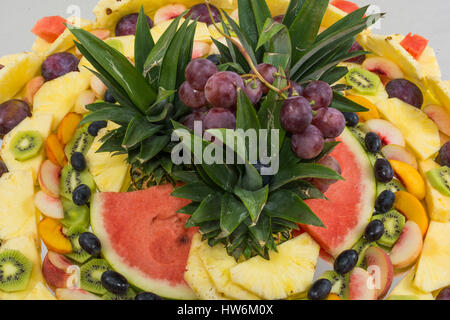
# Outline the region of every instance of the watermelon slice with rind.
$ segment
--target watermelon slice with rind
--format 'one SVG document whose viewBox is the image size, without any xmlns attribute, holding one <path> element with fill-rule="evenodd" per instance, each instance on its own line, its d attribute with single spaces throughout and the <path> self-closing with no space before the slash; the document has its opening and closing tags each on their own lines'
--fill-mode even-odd
<svg viewBox="0 0 450 320">
<path fill-rule="evenodd" d="M 341 136 L 337 139 L 340 143 L 331 154 L 340 164 L 345 181 L 340 181 L 331 186 L 325 194 L 328 200 L 307 200 L 307 203 L 315 214 L 321 219 L 325 226 L 325 228 L 306 225 L 302 226 L 321 246 L 325 251 L 335 257 L 341 252 L 352 247 L 361 237 L 372 215 L 376 196 L 376 181 L 374 175 L 374 171 L 367 154 L 359 142 L 352 134 L 349 129 L 345 129 Z"/>
<path fill-rule="evenodd" d="M 142 191 L 123 193 L 98 193 L 94 195 L 91 207 L 91 224 L 94 232 L 100 240 L 102 245 L 102 254 L 115 270 L 125 276 L 132 285 L 147 292 L 151 292 L 163 297 L 173 299 L 196 299 L 195 295 L 184 279 L 184 275 L 192 238 L 198 228 L 185 229 L 185 224 L 189 216 L 175 212 L 190 203 L 188 200 L 175 198 L 170 195 L 173 190 L 172 185 L 161 185 Z"/>
</svg>

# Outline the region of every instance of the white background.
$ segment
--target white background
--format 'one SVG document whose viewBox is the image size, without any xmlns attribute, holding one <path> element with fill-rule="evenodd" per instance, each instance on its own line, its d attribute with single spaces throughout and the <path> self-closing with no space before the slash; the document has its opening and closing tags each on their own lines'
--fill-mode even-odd
<svg viewBox="0 0 450 320">
<path fill-rule="evenodd" d="M 377 6 L 384 12 L 388 13 L 386 17 L 381 24 L 381 30 L 376 31 L 383 34 L 398 33 L 406 34 L 410 32 L 422 35 L 430 40 L 437 53 L 442 70 L 444 79 L 450 79 L 450 20 L 448 16 L 450 9 L 450 1 L 443 0 L 353 0 L 360 5 L 372 4 Z M 44 16 L 54 15 L 69 16 L 66 9 L 73 4 L 81 7 L 82 18 L 93 19 L 92 11 L 98 0 L 0 0 L 0 56 L 7 54 L 30 50 L 35 37 L 30 31 L 37 19 Z M 176 2 L 176 0 L 169 0 L 168 3 Z"/>
</svg>

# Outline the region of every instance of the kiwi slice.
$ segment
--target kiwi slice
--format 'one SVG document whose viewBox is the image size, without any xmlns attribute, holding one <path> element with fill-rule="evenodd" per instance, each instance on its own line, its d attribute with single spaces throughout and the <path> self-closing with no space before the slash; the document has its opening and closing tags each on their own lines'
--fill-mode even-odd
<svg viewBox="0 0 450 320">
<path fill-rule="evenodd" d="M 124 52 L 124 46 L 122 42 L 123 41 L 121 41 L 117 39 L 112 39 L 110 38 L 105 41 L 109 46 L 115 49 L 123 54 Z"/>
<path fill-rule="evenodd" d="M 363 237 L 351 248 L 356 251 L 357 251 L 358 255 L 358 258 L 357 267 L 365 268 L 367 267 L 365 259 L 365 254 L 367 249 L 372 246 L 376 246 L 376 244 L 371 242 L 370 242 Z"/>
<path fill-rule="evenodd" d="M 395 210 L 392 210 L 384 214 L 380 214 L 373 216 L 372 220 L 379 220 L 383 222 L 385 229 L 385 231 L 381 238 L 376 242 L 379 244 L 391 248 L 396 242 L 400 236 L 404 226 L 405 222 L 405 218 L 402 214 Z"/>
<path fill-rule="evenodd" d="M 104 295 L 101 297 L 105 300 L 134 300 L 136 295 L 135 291 L 132 289 L 130 287 L 125 295 L 118 295 L 108 292 Z"/>
<path fill-rule="evenodd" d="M 352 133 L 355 137 L 365 149 L 365 139 L 366 133 L 363 131 L 362 126 L 363 125 L 359 124 L 355 127 L 351 127 L 349 128 Z"/>
<path fill-rule="evenodd" d="M 442 194 L 448 197 L 450 197 L 450 168 L 446 166 L 445 166 L 431 170 L 426 173 L 426 175 L 429 181 L 434 188 Z"/>
<path fill-rule="evenodd" d="M 60 186 L 61 192 L 61 196 L 69 200 L 72 200 L 72 193 L 79 185 L 84 184 L 88 186 L 91 190 L 92 194 L 94 193 L 95 189 L 95 184 L 94 180 L 92 176 L 87 169 L 82 172 L 77 171 L 70 165 L 68 165 L 62 170 L 61 175 Z"/>
<path fill-rule="evenodd" d="M 349 274 L 343 275 L 345 276 L 340 275 L 334 271 L 330 270 L 325 272 L 324 272 L 320 279 L 327 279 L 331 282 L 332 286 L 331 293 L 337 294 L 340 298 L 344 299 L 348 299 Z"/>
<path fill-rule="evenodd" d="M 82 265 L 80 269 L 81 279 L 81 288 L 87 291 L 97 294 L 103 295 L 107 293 L 107 290 L 102 286 L 101 279 L 102 274 L 106 271 L 111 269 L 105 260 L 101 259 L 93 259 Z"/>
<path fill-rule="evenodd" d="M 6 292 L 13 292 L 25 290 L 27 286 L 31 276 L 32 264 L 28 258 L 23 255 L 20 251 L 14 250 L 4 250 L 0 255 L 0 290 Z"/>
<path fill-rule="evenodd" d="M 79 243 L 79 239 L 80 235 L 88 230 L 87 228 L 79 227 L 72 227 L 66 230 L 65 230 L 64 234 L 68 237 L 70 242 L 71 242 L 72 248 L 72 252 L 65 255 L 67 257 L 79 263 L 83 263 L 87 261 L 92 256 L 88 253 L 81 247 Z"/>
<path fill-rule="evenodd" d="M 68 159 L 71 159 L 72 154 L 75 152 L 79 152 L 83 154 L 86 154 L 92 145 L 95 138 L 88 133 L 88 124 L 86 124 L 77 129 L 71 141 L 66 145 L 65 149 L 65 153 Z"/>
<path fill-rule="evenodd" d="M 65 228 L 69 229 L 78 228 L 83 228 L 87 230 L 90 225 L 90 211 L 89 207 L 85 206 L 78 206 L 73 203 L 73 201 L 62 198 L 62 201 L 64 213 L 64 219 L 61 220 L 61 222 Z"/>
<path fill-rule="evenodd" d="M 379 153 L 375 154 L 371 153 L 367 153 L 369 160 L 372 166 L 374 166 L 376 161 L 379 159 L 384 159 L 384 157 Z"/>
<path fill-rule="evenodd" d="M 406 190 L 404 186 L 400 181 L 396 179 L 392 179 L 390 182 L 386 183 L 377 182 L 377 198 L 383 191 L 387 190 L 391 191 L 394 193 L 398 192 L 399 191 L 404 191 Z"/>
<path fill-rule="evenodd" d="M 39 153 L 43 145 L 43 140 L 41 134 L 37 131 L 23 131 L 17 133 L 11 141 L 10 146 L 10 150 L 14 157 L 18 161 L 24 161 L 34 157 Z"/>
<path fill-rule="evenodd" d="M 357 67 L 350 70 L 349 71 L 346 76 L 346 80 L 348 85 L 352 86 L 355 91 L 362 94 L 372 95 L 376 93 L 381 82 L 379 77 L 376 74 L 362 68 Z"/>
</svg>

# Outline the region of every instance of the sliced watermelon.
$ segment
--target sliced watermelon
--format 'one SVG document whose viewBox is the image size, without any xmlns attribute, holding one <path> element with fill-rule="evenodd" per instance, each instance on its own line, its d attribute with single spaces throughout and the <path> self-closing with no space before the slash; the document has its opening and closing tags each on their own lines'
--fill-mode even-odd
<svg viewBox="0 0 450 320">
<path fill-rule="evenodd" d="M 412 35 L 412 33 L 409 33 L 401 42 L 402 47 L 406 50 L 417 60 L 420 58 L 427 46 L 429 42 L 427 39 L 419 35 Z"/>
<path fill-rule="evenodd" d="M 350 1 L 342 0 L 335 0 L 331 2 L 331 6 L 332 5 L 343 11 L 347 13 L 350 13 L 359 9 L 359 6 L 354 3 Z"/>
<path fill-rule="evenodd" d="M 346 181 L 340 181 L 331 186 L 329 190 L 325 194 L 328 200 L 308 200 L 307 203 L 313 211 L 325 224 L 325 228 L 321 228 L 307 225 L 300 226 L 305 230 L 320 244 L 322 248 L 335 257 L 344 250 L 349 249 L 360 239 L 372 215 L 376 196 L 376 182 L 373 168 L 365 151 L 350 131 L 347 128 L 337 140 L 342 141 L 331 154 L 339 163 L 342 169 L 342 175 Z"/>
<path fill-rule="evenodd" d="M 145 291 L 152 292 L 166 298 L 175 299 L 195 299 L 195 295 L 183 278 L 190 248 L 192 236 L 198 231 L 194 228 L 185 229 L 185 224 L 188 219 L 187 215 L 175 213 L 190 202 L 187 200 L 175 198 L 170 195 L 173 190 L 172 185 L 161 185 L 147 190 L 127 193 L 98 193 L 94 196 L 91 208 L 91 224 L 94 232 L 100 240 L 102 245 L 102 254 L 115 270 L 125 276 L 131 284 Z"/>
<path fill-rule="evenodd" d="M 33 33 L 39 37 L 52 44 L 64 31 L 66 27 L 64 23 L 68 22 L 65 19 L 59 16 L 48 16 L 50 17 L 45 17 L 39 20 L 38 21 L 31 31 Z"/>
</svg>

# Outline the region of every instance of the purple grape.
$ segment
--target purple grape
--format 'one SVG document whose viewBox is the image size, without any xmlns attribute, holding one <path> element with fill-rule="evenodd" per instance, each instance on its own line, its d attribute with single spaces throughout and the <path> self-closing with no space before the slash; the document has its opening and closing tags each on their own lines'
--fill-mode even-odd
<svg viewBox="0 0 450 320">
<path fill-rule="evenodd" d="M 322 108 L 317 111 L 317 115 L 313 118 L 312 123 L 314 125 L 320 130 L 325 138 L 335 138 L 341 135 L 341 134 L 345 128 L 346 123 L 344 115 L 339 111 L 333 108 Z"/>
<path fill-rule="evenodd" d="M 205 59 L 195 59 L 188 64 L 185 71 L 185 76 L 186 80 L 190 85 L 194 89 L 203 91 L 207 82 L 210 77 L 219 72 L 218 68 L 214 63 L 209 60 Z"/>
<path fill-rule="evenodd" d="M 282 23 L 284 19 L 285 15 L 279 15 L 277 16 L 276 16 L 272 19 L 276 22 L 282 24 Z"/>
<path fill-rule="evenodd" d="M 445 288 L 440 291 L 436 298 L 436 300 L 450 300 L 450 286 Z"/>
<path fill-rule="evenodd" d="M 302 133 L 311 123 L 313 117 L 311 107 L 309 103 L 305 98 L 301 97 L 293 97 L 285 100 L 282 107 L 281 112 L 281 122 L 285 130 L 292 133 Z"/>
<path fill-rule="evenodd" d="M 0 105 L 0 135 L 5 135 L 9 132 L 14 128 L 27 117 L 31 117 L 31 112 L 29 107 L 27 103 L 21 100 L 13 99 L 15 100 L 10 100 L 5 102 Z"/>
<path fill-rule="evenodd" d="M 255 105 L 259 102 L 262 97 L 263 93 L 263 84 L 258 80 L 250 80 L 244 87 L 244 91 L 249 98 L 253 105 Z"/>
<path fill-rule="evenodd" d="M 0 70 L 4 68 L 5 66 L 0 64 Z"/>
<path fill-rule="evenodd" d="M 234 114 L 229 109 L 221 108 L 211 108 L 207 114 L 204 120 L 204 130 L 221 128 L 230 129 L 236 129 L 236 118 Z"/>
<path fill-rule="evenodd" d="M 288 91 L 289 97 L 296 96 L 302 96 L 304 88 L 303 90 L 303 87 L 301 85 L 293 81 L 290 81 L 290 87 Z"/>
<path fill-rule="evenodd" d="M 310 125 L 301 133 L 296 133 L 292 135 L 292 149 L 299 158 L 309 160 L 314 158 L 318 156 L 322 152 L 324 145 L 324 139 L 322 134 L 319 129 L 312 125 Z"/>
<path fill-rule="evenodd" d="M 273 84 L 275 80 L 275 75 L 277 71 L 276 67 L 272 66 L 273 65 L 263 63 L 256 66 L 257 71 L 259 72 L 264 79 L 266 81 L 271 84 Z M 270 90 L 268 87 L 264 86 L 263 89 L 263 94 L 267 94 Z M 253 70 L 250 74 L 254 74 Z"/>
<path fill-rule="evenodd" d="M 60 52 L 62 53 L 57 53 L 49 56 L 43 63 L 41 67 L 42 76 L 44 77 L 45 81 L 49 81 L 55 79 L 64 75 L 71 72 L 79 71 L 78 67 L 79 61 L 73 54 L 66 52 Z"/>
<path fill-rule="evenodd" d="M 120 36 L 135 35 L 136 33 L 137 24 L 139 15 L 137 13 L 133 13 L 125 16 L 121 18 L 117 24 L 116 23 L 115 34 L 116 36 Z M 150 17 L 146 16 L 147 21 L 150 28 L 154 27 L 153 26 L 153 22 Z"/>
<path fill-rule="evenodd" d="M 219 72 L 213 75 L 207 82 L 205 88 L 205 95 L 207 100 L 213 107 L 224 108 L 235 108 L 237 101 L 237 88 L 239 87 L 243 89 L 244 85 L 243 81 L 238 74 L 227 71 Z"/>
<path fill-rule="evenodd" d="M 8 171 L 6 164 L 2 161 L 0 159 L 0 177 L 4 175 L 3 174 L 7 173 Z"/>
<path fill-rule="evenodd" d="M 366 56 L 365 55 L 361 55 L 361 56 L 356 57 L 346 60 L 346 62 L 353 63 L 361 64 L 366 60 Z M 358 42 L 354 42 L 349 52 L 350 53 L 357 51 L 363 51 L 364 49 Z"/>
<path fill-rule="evenodd" d="M 306 87 L 303 92 L 303 96 L 311 103 L 313 110 L 317 110 L 321 108 L 325 108 L 329 107 L 332 101 L 333 97 L 333 92 L 331 86 L 327 83 L 323 81 L 311 81 Z"/>
<path fill-rule="evenodd" d="M 439 154 L 437 158 L 437 162 L 442 166 L 446 166 L 450 167 L 450 141 L 448 141 L 442 146 L 439 152 Z"/>
<path fill-rule="evenodd" d="M 194 6 L 193 6 L 187 14 L 186 16 L 191 18 L 193 20 L 199 18 L 198 21 L 201 22 L 205 23 L 208 25 L 212 24 L 211 16 L 209 12 L 208 8 L 206 4 L 198 4 Z M 221 22 L 221 14 L 218 8 L 213 5 L 210 5 L 211 13 L 215 23 Z"/>
<path fill-rule="evenodd" d="M 194 130 L 194 125 L 196 121 L 200 121 L 203 122 L 206 115 L 206 113 L 204 112 L 196 111 L 186 116 L 182 122 L 182 124 L 192 130 Z"/>
<path fill-rule="evenodd" d="M 204 92 L 202 91 L 194 90 L 190 85 L 188 82 L 184 82 L 181 86 L 179 90 L 179 96 L 182 102 L 187 106 L 191 108 L 199 108 L 203 107 L 207 104 Z"/>
<path fill-rule="evenodd" d="M 318 162 L 318 163 L 331 169 L 340 174 L 342 173 L 341 168 L 337 160 L 331 156 L 327 155 Z M 337 180 L 325 179 L 320 179 L 316 178 L 314 179 L 313 180 L 313 184 L 323 193 L 324 193 L 328 190 L 331 185 L 337 182 Z"/>
<path fill-rule="evenodd" d="M 390 98 L 397 98 L 417 108 L 421 109 L 424 100 L 423 95 L 419 87 L 410 81 L 405 79 L 395 79 L 391 81 L 386 85 L 386 90 Z"/>
</svg>

